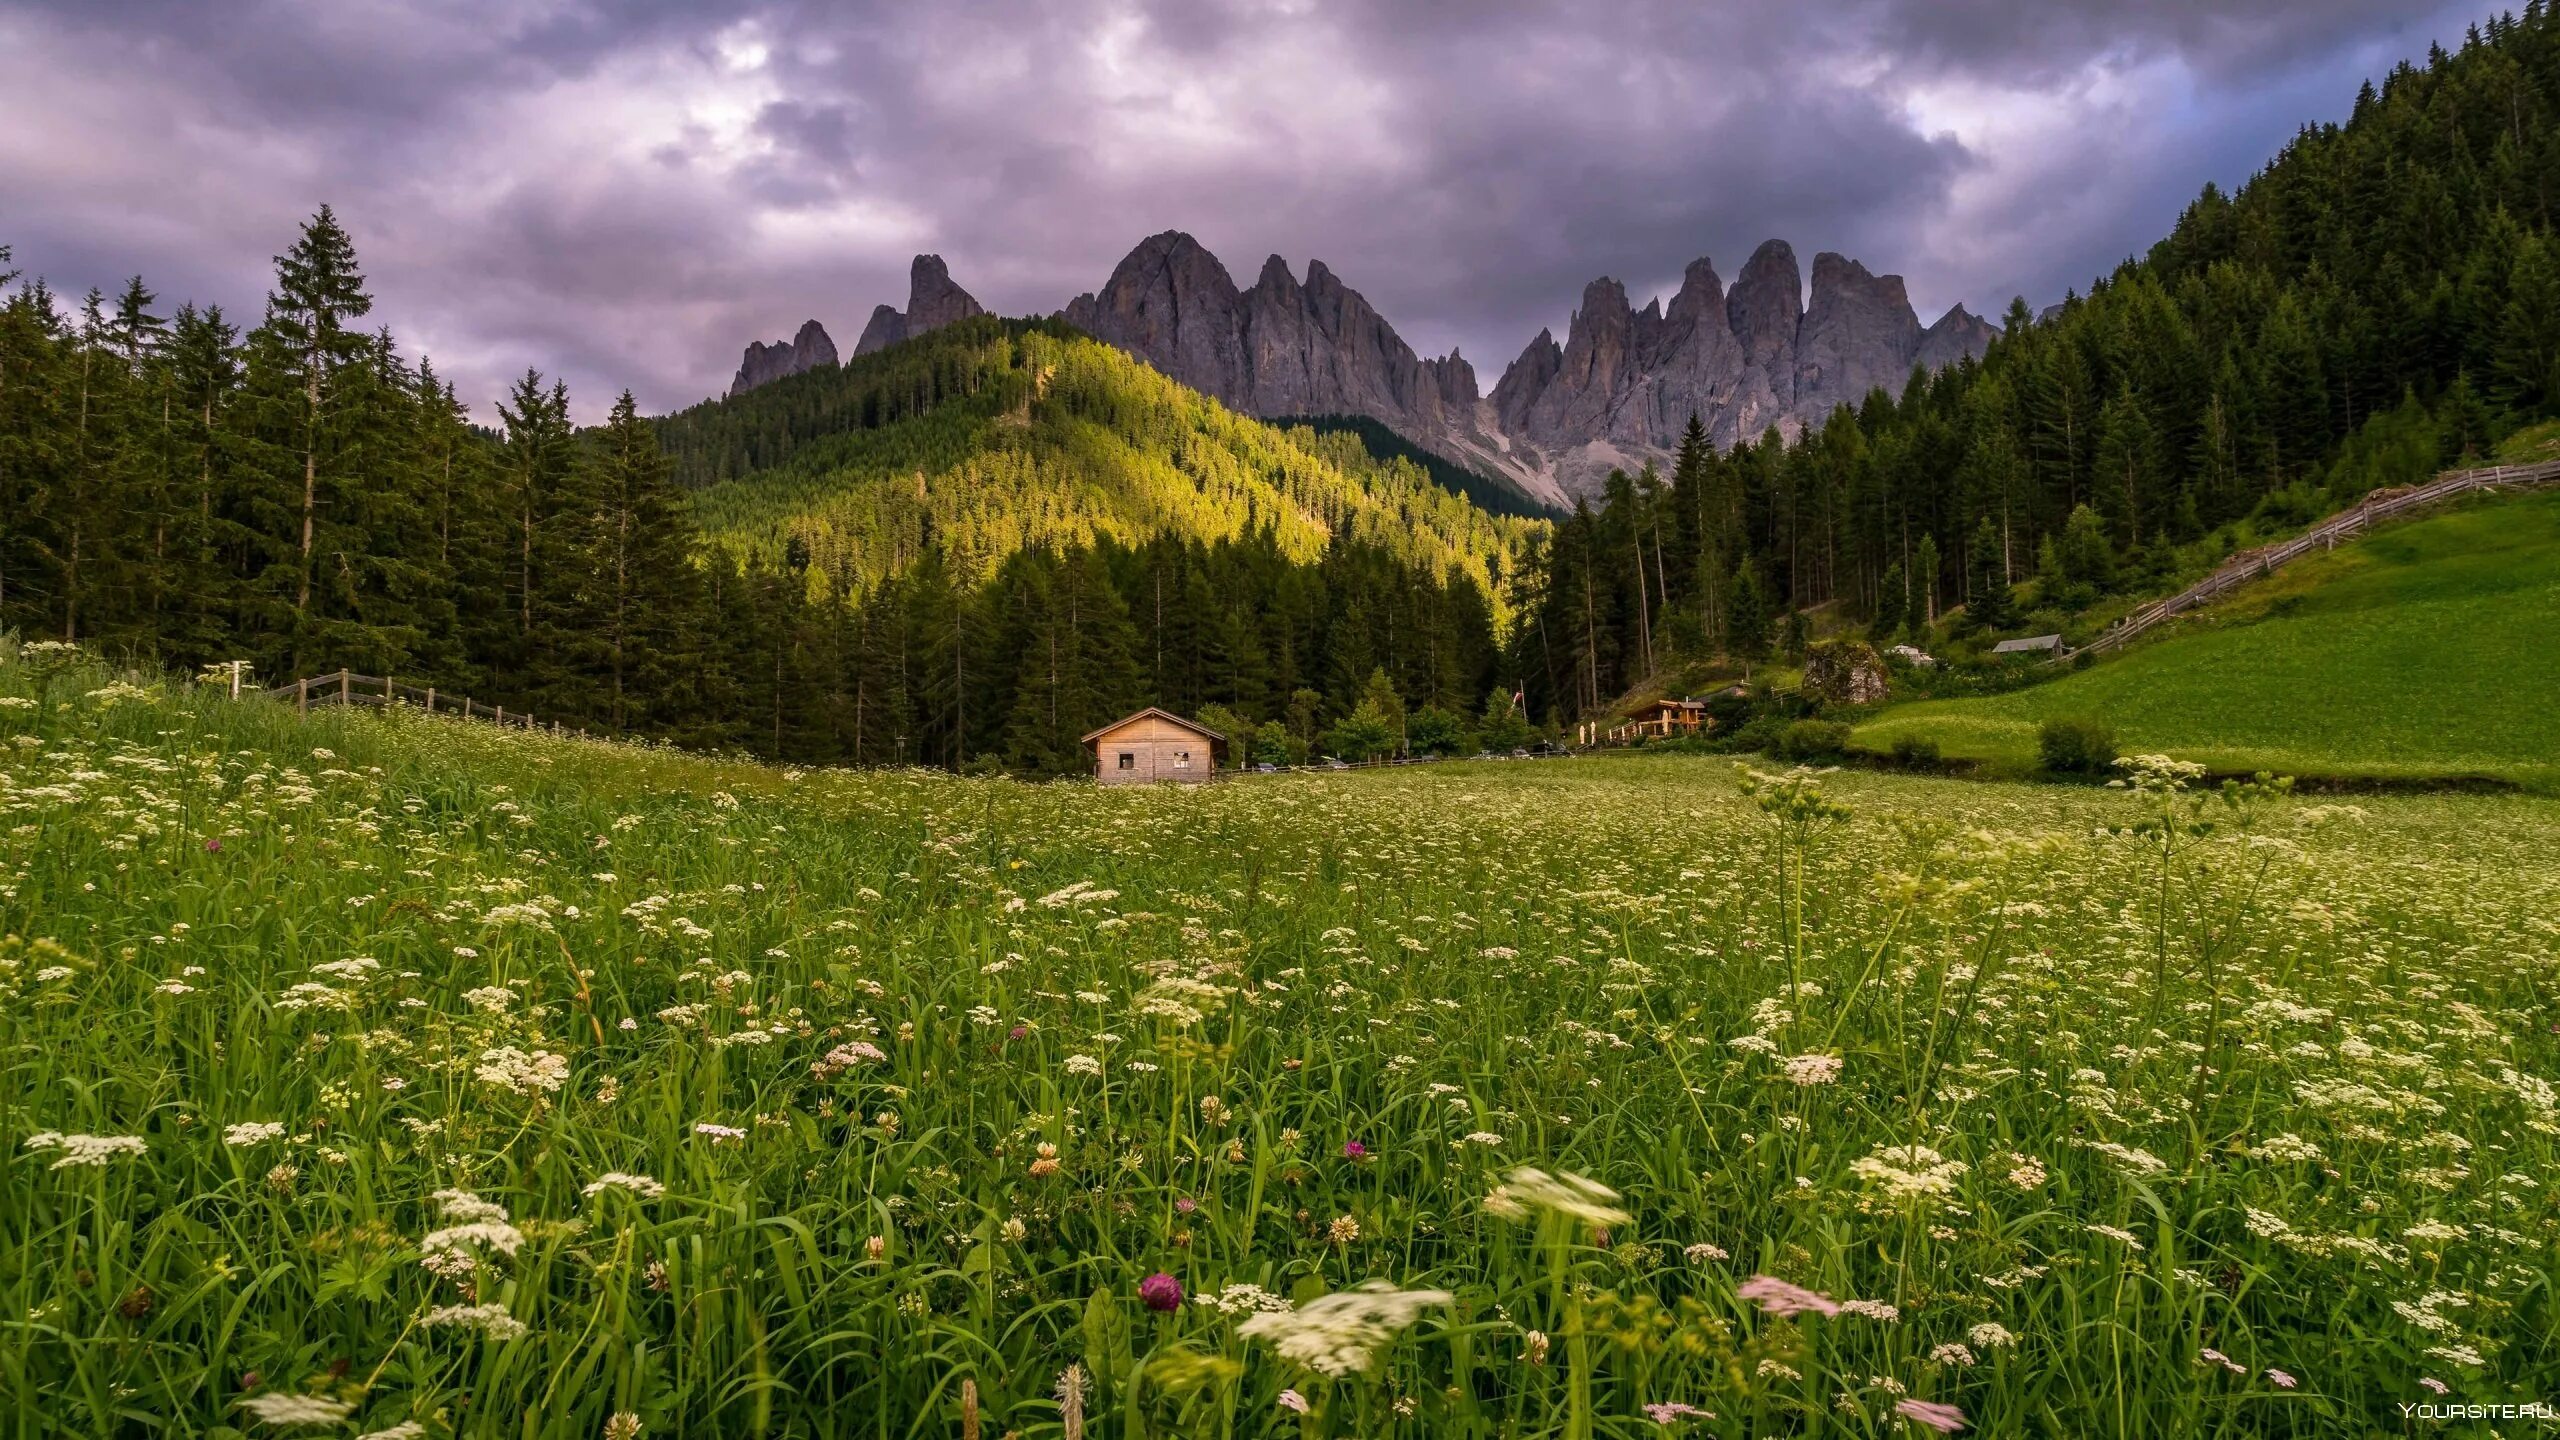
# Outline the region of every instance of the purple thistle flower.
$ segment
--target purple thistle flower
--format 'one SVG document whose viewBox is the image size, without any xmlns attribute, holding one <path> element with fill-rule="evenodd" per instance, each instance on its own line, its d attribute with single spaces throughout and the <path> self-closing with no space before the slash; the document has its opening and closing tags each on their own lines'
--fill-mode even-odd
<svg viewBox="0 0 2560 1440">
<path fill-rule="evenodd" d="M 1171 1312 L 1177 1310 L 1182 1302 L 1183 1292 L 1180 1281 L 1169 1273 L 1159 1272 L 1142 1279 L 1138 1288 L 1139 1297 L 1148 1309 L 1160 1312 Z"/>
<path fill-rule="evenodd" d="M 1365 1160 L 1369 1153 L 1367 1147 L 1359 1140 L 1347 1140 L 1341 1150 L 1344 1158 L 1355 1161 Z"/>
</svg>

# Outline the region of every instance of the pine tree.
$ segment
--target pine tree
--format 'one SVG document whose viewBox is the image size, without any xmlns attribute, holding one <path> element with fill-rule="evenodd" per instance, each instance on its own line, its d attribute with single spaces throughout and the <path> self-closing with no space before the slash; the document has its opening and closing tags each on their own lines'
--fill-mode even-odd
<svg viewBox="0 0 2560 1440">
<path fill-rule="evenodd" d="M 350 238 L 326 205 L 303 228 L 295 245 L 275 260 L 276 274 L 264 321 L 249 341 L 248 386 L 256 443 L 250 455 L 260 496 L 253 517 L 265 550 L 253 623 L 274 633 L 267 652 L 286 671 L 300 675 L 324 662 L 326 596 L 315 605 L 324 553 L 362 553 L 362 535 L 323 535 L 342 503 L 361 493 L 367 479 L 349 466 L 350 420 L 342 401 L 348 377 L 363 374 L 371 337 L 351 324 L 372 309 Z"/>
<path fill-rule="evenodd" d="M 563 651 L 574 616 L 557 600 L 564 587 L 574 583 L 577 548 L 556 524 L 576 469 L 566 387 L 528 368 L 498 408 L 503 428 L 496 485 L 505 519 L 501 550 L 505 605 L 494 617 L 496 633 L 484 635 L 481 646 L 497 670 L 492 688 L 514 694 L 527 705 L 537 694 L 566 700 L 576 687 Z"/>
<path fill-rule="evenodd" d="M 2018 619 L 2001 536 L 1988 515 L 1979 520 L 1969 545 L 1969 575 L 1966 617 L 1972 629 L 1997 633 L 2014 627 Z"/>
<path fill-rule="evenodd" d="M 2560 258 L 2551 239 L 2536 234 L 2520 242 L 2510 276 L 2509 297 L 2499 322 L 2496 340 L 2496 366 L 2503 398 L 2513 407 L 2531 412 L 2560 408 Z"/>
<path fill-rule="evenodd" d="M 168 541 L 159 624 L 164 651 L 180 666 L 199 666 L 228 659 L 236 624 L 236 584 L 245 573 L 248 544 L 234 504 L 234 409 L 242 376 L 237 332 L 217 305 L 200 310 L 188 303 L 177 310 L 167 343 L 165 388 L 166 468 L 162 497 Z"/>
<path fill-rule="evenodd" d="M 1905 572 L 1899 561 L 1888 563 L 1879 586 L 1879 597 L 1871 625 L 1871 632 L 1881 638 L 1889 639 L 1900 631 L 1904 624 L 1908 608 L 1909 588 Z"/>
<path fill-rule="evenodd" d="M 619 732 L 642 728 L 652 707 L 648 698 L 671 696 L 696 617 L 691 528 L 655 429 L 639 416 L 634 395 L 625 389 L 583 457 L 585 513 L 563 517 L 575 529 L 562 557 L 583 570 L 576 615 L 583 641 L 578 649 L 599 673 L 604 698 L 594 716 Z"/>
<path fill-rule="evenodd" d="M 2093 475 L 2096 505 L 2102 510 L 2119 542 L 2127 547 L 2138 546 L 2146 535 L 2145 520 L 2159 504 L 2160 478 L 2157 434 L 2146 407 L 2128 383 L 2120 386 L 2099 415 Z M 2076 517 L 2080 506 L 2075 505 L 2071 513 Z"/>
</svg>

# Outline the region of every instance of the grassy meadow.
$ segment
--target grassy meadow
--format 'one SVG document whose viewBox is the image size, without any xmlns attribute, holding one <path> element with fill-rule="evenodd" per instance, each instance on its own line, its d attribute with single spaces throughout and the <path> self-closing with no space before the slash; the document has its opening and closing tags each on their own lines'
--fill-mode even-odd
<svg viewBox="0 0 2560 1440">
<path fill-rule="evenodd" d="M 1945 754 L 2021 771 L 2035 764 L 2038 723 L 2053 717 L 2088 716 L 2111 724 L 2125 749 L 2163 751 L 2225 771 L 2419 779 L 2485 775 L 2547 791 L 2560 789 L 2560 670 L 2550 659 L 2560 645 L 2560 491 L 2490 499 L 2376 532 L 2331 553 L 2305 559 L 2121 655 L 2052 682 L 1994 697 L 1924 702 L 1895 707 L 1857 728 L 1855 744 L 1881 752 L 1907 734 L 1935 739 Z"/>
<path fill-rule="evenodd" d="M 2394 798 L 2337 806 L 2269 791 L 2196 792 L 2158 768 L 2123 790 L 2028 788 L 1849 773 L 1752 778 L 1724 761 L 1664 756 L 1251 778 L 1201 791 L 1118 791 L 917 773 L 796 773 L 390 712 L 292 715 L 30 649 L 0 660 L 0 1424 L 18 1435 L 1360 1437 L 2399 1435 L 2405 1402 L 2545 1400 L 2560 1369 L 2559 1074 L 2560 808 L 2528 796 Z"/>
</svg>

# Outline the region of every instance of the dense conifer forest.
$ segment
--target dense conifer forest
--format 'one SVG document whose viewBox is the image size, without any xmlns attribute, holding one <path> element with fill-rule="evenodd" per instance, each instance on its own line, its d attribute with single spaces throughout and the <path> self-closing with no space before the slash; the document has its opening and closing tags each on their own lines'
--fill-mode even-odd
<svg viewBox="0 0 2560 1440">
<path fill-rule="evenodd" d="M 452 386 L 366 321 L 372 305 L 347 229 L 324 208 L 279 259 L 265 313 L 247 327 L 217 307 L 164 306 L 144 281 L 68 303 L 1 257 L 0 516 L 0 627 L 184 669 L 245 659 L 269 682 L 350 666 L 569 724 L 803 761 L 1076 769 L 1082 732 L 1141 704 L 1217 708 L 1247 750 L 1275 757 L 1401 741 L 1405 712 L 1449 717 L 1480 703 L 1494 685 L 1496 597 L 1530 527 L 1480 512 L 1403 460 L 1373 460 L 1354 436 L 1278 431 L 1231 414 L 1107 348 L 1052 326 L 988 320 L 656 422 L 623 394 L 602 426 L 574 427 L 565 387 L 529 370 L 479 428 Z"/>
<path fill-rule="evenodd" d="M 1791 617 L 1822 607 L 1883 637 L 1910 632 L 1962 606 L 1964 625 L 1994 633 L 2016 627 L 2026 605 L 2046 619 L 2167 582 L 2211 532 L 2244 518 L 2278 528 L 2485 451 L 2501 434 L 2560 406 L 2560 25 L 2541 0 L 2363 91 L 2348 123 L 2307 128 L 2237 194 L 2207 186 L 2168 237 L 2039 324 L 2019 303 L 1983 360 L 1913 379 L 1898 400 L 1877 391 L 1791 446 L 1775 436 L 1720 454 L 1693 432 L 1671 475 L 1616 476 L 1603 500 L 1561 521 L 1542 564 L 1526 571 L 1513 659 L 1539 714 L 1594 711 L 1674 657 L 1763 654 L 1805 628 Z"/>
</svg>

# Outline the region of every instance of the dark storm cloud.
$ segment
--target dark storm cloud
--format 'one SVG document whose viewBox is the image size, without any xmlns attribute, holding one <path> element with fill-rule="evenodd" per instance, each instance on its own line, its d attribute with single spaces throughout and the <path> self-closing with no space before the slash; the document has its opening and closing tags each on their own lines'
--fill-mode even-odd
<svg viewBox="0 0 2560 1440">
<path fill-rule="evenodd" d="M 1424 350 L 1462 343 L 1486 385 L 1538 327 L 1562 327 L 1588 279 L 1609 273 L 1643 300 L 1707 253 L 1729 281 L 1758 241 L 1775 236 L 1903 272 L 1928 317 L 1958 299 L 1995 312 L 2013 292 L 2048 301 L 2154 239 L 2204 180 L 2238 181 L 2305 120 L 2340 116 L 2359 81 L 2460 32 L 2472 9 L 2382 0 L 1850 0 L 1603 4 L 1485 0 L 1362 5 L 1215 0 L 943 0 L 935 5 L 308 0 L 0 3 L 0 241 L 67 291 L 143 272 L 163 292 L 253 312 L 297 219 L 328 200 L 353 229 L 379 298 L 377 316 L 456 377 L 480 411 L 525 366 L 565 376 L 588 416 L 627 383 L 655 410 L 719 391 L 746 340 L 780 338 L 814 314 L 848 350 L 873 303 L 902 303 L 908 256 L 934 249 L 984 302 L 1009 313 L 1049 310 L 1100 284 L 1135 239 L 1166 227 L 1192 230 L 1248 284 L 1267 253 L 1322 258 Z"/>
</svg>

